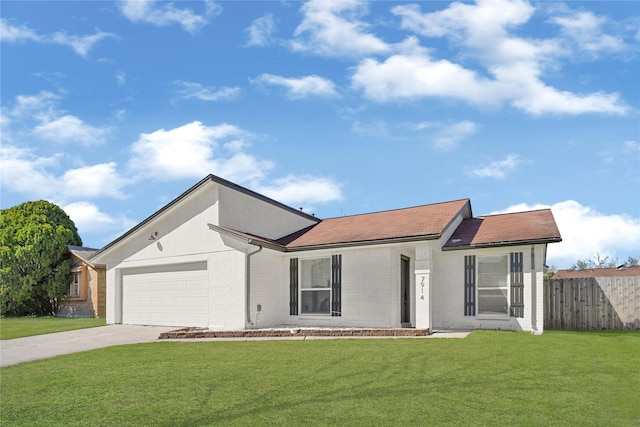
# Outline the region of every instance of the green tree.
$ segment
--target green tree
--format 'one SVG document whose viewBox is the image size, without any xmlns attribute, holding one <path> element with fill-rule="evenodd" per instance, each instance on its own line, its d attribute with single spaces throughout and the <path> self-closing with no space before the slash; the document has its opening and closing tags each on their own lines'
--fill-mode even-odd
<svg viewBox="0 0 640 427">
<path fill-rule="evenodd" d="M 0 314 L 12 316 L 54 314 L 60 298 L 67 292 L 70 281 L 71 263 L 67 245 L 82 245 L 81 239 L 73 222 L 61 208 L 51 202 L 41 201 L 28 202 L 0 211 Z"/>
</svg>

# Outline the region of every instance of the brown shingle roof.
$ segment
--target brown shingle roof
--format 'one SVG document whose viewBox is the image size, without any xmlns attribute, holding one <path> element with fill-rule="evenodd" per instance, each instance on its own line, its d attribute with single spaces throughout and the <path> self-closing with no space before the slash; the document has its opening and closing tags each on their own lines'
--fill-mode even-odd
<svg viewBox="0 0 640 427">
<path fill-rule="evenodd" d="M 561 242 L 561 237 L 550 208 L 541 210 L 495 215 L 464 219 L 445 245 L 444 249 L 466 248 L 480 246 L 492 246 L 504 244 L 513 244 L 533 242 Z"/>
<path fill-rule="evenodd" d="M 330 245 L 374 242 L 397 239 L 418 238 L 439 238 L 442 232 L 466 206 L 470 211 L 470 203 L 468 199 L 380 212 L 326 219 L 306 229 L 277 241 L 288 248 L 295 249 Z"/>
<path fill-rule="evenodd" d="M 640 276 L 640 266 L 633 266 L 635 267 L 611 268 L 599 268 L 579 270 L 559 270 L 554 274 L 553 279 L 583 278 L 596 277 L 629 277 Z"/>
<path fill-rule="evenodd" d="M 470 199 L 454 201 L 366 214 L 325 219 L 319 223 L 277 240 L 270 239 L 210 224 L 210 228 L 278 250 L 301 250 L 335 246 L 380 243 L 395 241 L 437 239 L 460 213 L 465 217 L 471 215 Z M 464 219 L 444 246 L 444 249 L 499 246 L 532 243 L 548 243 L 561 241 L 561 237 L 550 209 L 495 215 Z"/>
</svg>

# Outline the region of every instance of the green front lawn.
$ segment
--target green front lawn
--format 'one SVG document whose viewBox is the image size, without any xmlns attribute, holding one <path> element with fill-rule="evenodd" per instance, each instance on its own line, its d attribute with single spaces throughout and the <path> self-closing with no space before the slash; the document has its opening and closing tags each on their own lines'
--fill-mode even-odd
<svg viewBox="0 0 640 427">
<path fill-rule="evenodd" d="M 105 319 L 95 318 L 72 318 L 50 317 L 28 317 L 6 318 L 0 318 L 0 340 L 10 339 L 50 333 L 59 332 L 70 330 L 87 328 L 106 325 Z"/>
<path fill-rule="evenodd" d="M 253 425 L 332 426 L 437 425 L 482 426 L 521 425 L 548 426 L 640 426 L 640 332 L 546 332 L 541 337 L 523 333 L 477 331 L 465 339 L 359 339 L 213 342 L 161 342 L 113 347 L 14 366 L 1 369 L 0 425 L 23 426 L 89 425 L 122 426 L 162 426 Z"/>
</svg>

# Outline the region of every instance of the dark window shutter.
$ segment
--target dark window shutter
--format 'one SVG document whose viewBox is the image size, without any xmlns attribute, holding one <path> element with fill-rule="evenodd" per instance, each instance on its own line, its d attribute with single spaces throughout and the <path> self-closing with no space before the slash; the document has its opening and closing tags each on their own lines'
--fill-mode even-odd
<svg viewBox="0 0 640 427">
<path fill-rule="evenodd" d="M 464 316 L 475 316 L 476 307 L 475 306 L 475 301 L 476 279 L 475 268 L 476 258 L 474 254 L 470 256 L 465 256 L 465 266 L 464 293 L 465 297 L 464 306 Z"/>
<path fill-rule="evenodd" d="M 341 255 L 332 255 L 332 294 L 331 315 L 335 317 L 341 316 Z"/>
<path fill-rule="evenodd" d="M 298 262 L 298 258 L 291 258 L 290 261 L 290 315 L 298 315 Z"/>
<path fill-rule="evenodd" d="M 510 282 L 511 294 L 510 313 L 512 317 L 524 318 L 524 284 L 523 261 L 523 252 L 515 252 L 510 254 Z"/>
</svg>

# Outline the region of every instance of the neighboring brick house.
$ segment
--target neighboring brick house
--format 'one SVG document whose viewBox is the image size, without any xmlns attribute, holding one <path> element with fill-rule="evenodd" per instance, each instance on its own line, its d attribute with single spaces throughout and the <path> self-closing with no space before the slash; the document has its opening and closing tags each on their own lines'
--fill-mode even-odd
<svg viewBox="0 0 640 427">
<path fill-rule="evenodd" d="M 543 276 L 548 244 L 562 240 L 550 209 L 473 218 L 470 199 L 322 220 L 211 174 L 164 207 L 89 258 L 91 262 L 107 265 L 107 323 L 205 327 L 215 330 L 292 327 L 321 328 L 505 329 L 543 332 Z"/>
<path fill-rule="evenodd" d="M 106 269 L 104 265 L 96 264 L 89 261 L 89 257 L 95 253 L 97 249 L 69 245 L 68 248 L 71 256 L 72 264 L 72 270 L 70 283 L 68 292 L 61 301 L 56 315 L 60 317 L 105 317 L 106 313 Z"/>
</svg>

